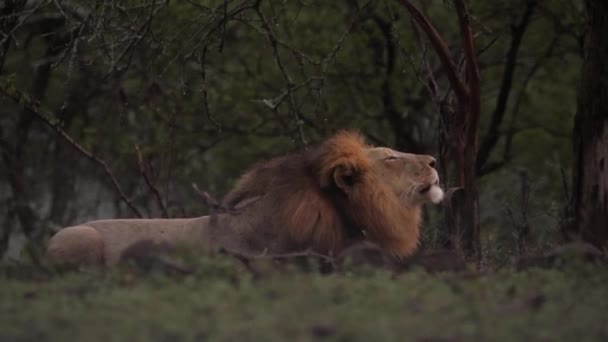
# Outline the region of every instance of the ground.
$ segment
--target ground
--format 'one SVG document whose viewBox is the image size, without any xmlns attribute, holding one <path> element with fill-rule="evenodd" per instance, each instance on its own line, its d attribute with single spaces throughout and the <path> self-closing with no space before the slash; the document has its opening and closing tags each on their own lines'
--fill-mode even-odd
<svg viewBox="0 0 608 342">
<path fill-rule="evenodd" d="M 418 269 L 394 275 L 386 271 L 369 267 L 355 267 L 339 273 L 302 272 L 288 268 L 255 276 L 230 260 L 217 257 L 199 264 L 194 274 L 167 276 L 159 272 L 143 273 L 127 268 L 106 272 L 84 269 L 56 274 L 15 267 L 3 268 L 0 282 L 0 341 L 198 341 L 211 340 L 302 341 L 319 339 L 341 341 L 531 341 L 584 341 L 608 339 L 608 270 L 602 265 L 575 264 L 556 269 L 532 269 L 517 271 L 509 268 L 485 273 L 467 272 L 430 274 Z"/>
</svg>

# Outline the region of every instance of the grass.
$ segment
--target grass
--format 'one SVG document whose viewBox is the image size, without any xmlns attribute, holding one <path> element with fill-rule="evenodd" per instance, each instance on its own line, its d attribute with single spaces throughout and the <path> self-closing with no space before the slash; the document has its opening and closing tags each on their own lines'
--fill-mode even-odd
<svg viewBox="0 0 608 342">
<path fill-rule="evenodd" d="M 605 267 L 579 264 L 551 270 L 532 269 L 519 272 L 508 270 L 482 275 L 448 273 L 435 275 L 415 270 L 395 276 L 383 270 L 361 267 L 327 275 L 289 270 L 270 272 L 261 277 L 254 277 L 228 259 L 216 257 L 201 262 L 195 273 L 187 276 L 166 276 L 158 272 L 141 274 L 127 268 L 104 273 L 90 270 L 48 275 L 23 268 L 6 268 L 0 278 L 0 341 L 233 341 L 237 340 L 286 341 L 330 340 L 335 341 L 531 341 L 587 341 L 608 340 L 608 271 Z"/>
</svg>

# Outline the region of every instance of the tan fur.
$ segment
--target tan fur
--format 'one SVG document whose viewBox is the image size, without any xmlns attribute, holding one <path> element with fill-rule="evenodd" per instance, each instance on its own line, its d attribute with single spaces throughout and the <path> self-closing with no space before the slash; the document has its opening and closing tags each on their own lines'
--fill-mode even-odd
<svg viewBox="0 0 608 342">
<path fill-rule="evenodd" d="M 62 229 L 49 240 L 47 254 L 56 261 L 71 263 L 85 263 L 113 265 L 118 262 L 123 251 L 136 242 L 142 240 L 151 240 L 157 243 L 167 243 L 172 245 L 181 244 L 200 246 L 205 246 L 205 230 L 209 217 L 188 219 L 124 219 L 91 221 L 83 224 Z"/>
<path fill-rule="evenodd" d="M 103 236 L 95 229 L 89 226 L 81 226 L 67 227 L 61 230 L 49 241 L 48 250 L 48 254 L 52 256 L 58 256 L 65 260 L 76 260 L 91 264 L 99 264 L 104 262 L 104 250 L 103 252 L 104 241 Z"/>
<path fill-rule="evenodd" d="M 343 131 L 311 150 L 279 157 L 255 166 L 243 175 L 222 202 L 225 207 L 235 209 L 236 213 L 190 219 L 160 220 L 115 220 L 95 221 L 62 230 L 50 240 L 48 252 L 54 259 L 71 262 L 87 262 L 113 264 L 119 260 L 121 253 L 133 243 L 146 239 L 165 244 L 185 243 L 204 249 L 220 247 L 246 254 L 277 253 L 311 250 L 321 253 L 335 255 L 356 242 L 369 239 L 391 254 L 400 257 L 410 256 L 418 245 L 421 205 L 432 200 L 429 194 L 434 193 L 433 202 L 443 194 L 437 186 L 437 173 L 429 164 L 434 161 L 433 157 L 401 153 L 387 148 L 376 148 L 366 145 L 358 134 Z M 82 243 L 75 243 L 77 236 Z"/>
</svg>

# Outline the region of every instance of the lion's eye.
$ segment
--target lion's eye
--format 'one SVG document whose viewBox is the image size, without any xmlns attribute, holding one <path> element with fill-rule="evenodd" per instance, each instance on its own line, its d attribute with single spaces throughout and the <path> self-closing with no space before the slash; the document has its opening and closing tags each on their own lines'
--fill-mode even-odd
<svg viewBox="0 0 608 342">
<path fill-rule="evenodd" d="M 389 161 L 393 161 L 397 159 L 397 157 L 395 156 L 389 156 L 384 160 Z"/>
</svg>

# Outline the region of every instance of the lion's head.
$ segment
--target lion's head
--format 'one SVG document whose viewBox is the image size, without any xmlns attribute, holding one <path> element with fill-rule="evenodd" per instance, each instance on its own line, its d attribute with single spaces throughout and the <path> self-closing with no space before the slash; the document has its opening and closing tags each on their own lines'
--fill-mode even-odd
<svg viewBox="0 0 608 342">
<path fill-rule="evenodd" d="M 399 152 L 385 147 L 373 147 L 367 149 L 366 153 L 371 162 L 374 169 L 383 181 L 393 189 L 402 202 L 415 204 L 428 203 L 438 203 L 444 198 L 444 192 L 439 186 L 439 179 L 437 171 L 435 169 L 435 159 L 431 156 L 406 153 Z"/>
</svg>

